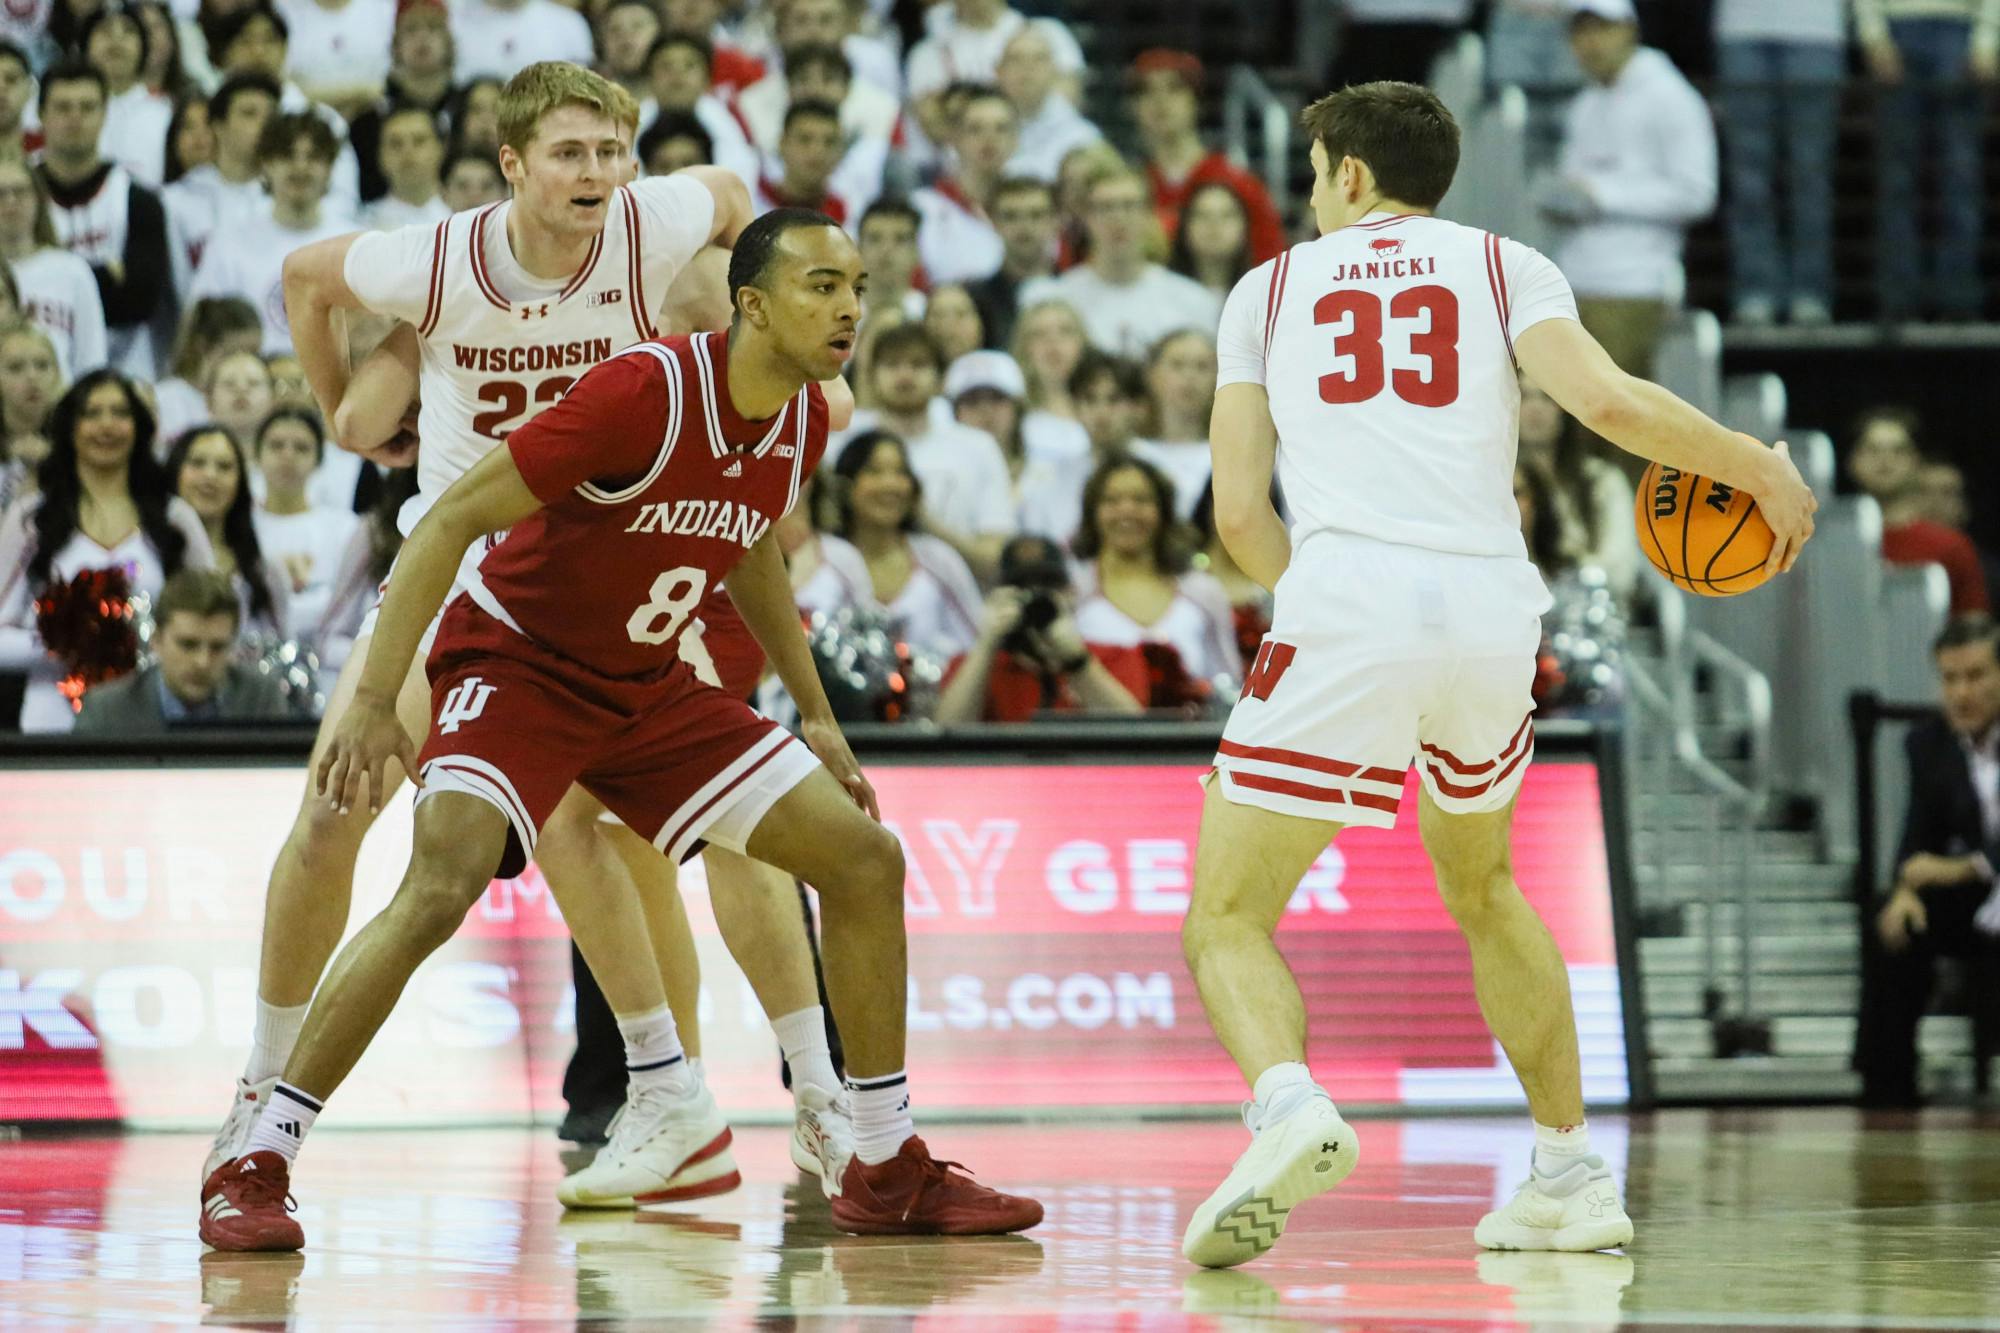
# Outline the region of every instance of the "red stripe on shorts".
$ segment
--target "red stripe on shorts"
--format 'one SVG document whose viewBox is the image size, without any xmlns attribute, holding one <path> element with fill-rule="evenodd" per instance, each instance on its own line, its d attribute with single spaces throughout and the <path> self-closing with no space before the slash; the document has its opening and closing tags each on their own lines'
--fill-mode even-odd
<svg viewBox="0 0 2000 1333">
<path fill-rule="evenodd" d="M 1476 765 L 1469 764 L 1442 748 L 1427 742 L 1422 744 L 1421 749 L 1426 753 L 1444 761 L 1463 777 L 1474 777 L 1492 770 L 1508 758 L 1531 728 L 1532 714 L 1525 717 L 1521 726 L 1496 758 Z"/>
<path fill-rule="evenodd" d="M 1242 745 L 1225 739 L 1219 743 L 1218 752 L 1231 757 L 1271 763 L 1325 773 L 1332 776 L 1393 784 L 1401 788 L 1403 773 L 1381 767 L 1371 767 L 1281 748 Z"/>
<path fill-rule="evenodd" d="M 1240 786 L 1287 795 L 1313 802 L 1332 805 L 1351 804 L 1395 813 L 1400 805 L 1398 799 L 1355 790 L 1329 788 L 1232 769 L 1227 771 L 1227 779 Z"/>
</svg>

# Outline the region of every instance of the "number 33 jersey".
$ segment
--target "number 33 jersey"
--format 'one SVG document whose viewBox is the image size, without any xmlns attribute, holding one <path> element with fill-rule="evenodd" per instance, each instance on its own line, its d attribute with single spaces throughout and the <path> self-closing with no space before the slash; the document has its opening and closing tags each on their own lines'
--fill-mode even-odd
<svg viewBox="0 0 2000 1333">
<path fill-rule="evenodd" d="M 1437 217 L 1379 214 L 1290 250 L 1244 275 L 1228 298 L 1218 336 L 1219 385 L 1254 383 L 1265 386 L 1277 432 L 1277 471 L 1293 521 L 1293 549 L 1315 532 L 1332 531 L 1448 553 L 1524 557 L 1526 552 L 1512 486 L 1520 399 L 1512 342 L 1533 325 L 1550 318 L 1578 318 L 1574 297 L 1560 271 L 1536 250 Z"/>
<path fill-rule="evenodd" d="M 604 226 L 575 274 L 559 280 L 536 279 L 514 261 L 506 232 L 511 200 L 454 215 L 436 226 L 413 226 L 356 237 L 344 262 L 345 281 L 367 308 L 409 322 L 422 341 L 419 493 L 398 518 L 405 534 L 440 493 L 515 429 L 556 401 L 588 369 L 626 346 L 660 335 L 653 318 L 675 277 L 708 240 L 713 228 L 713 197 L 703 184 L 687 176 L 645 178 L 610 193 Z"/>
<path fill-rule="evenodd" d="M 506 445 L 525 482 L 545 506 L 512 528 L 474 571 L 461 575 L 463 591 L 447 610 L 437 641 L 437 654 L 486 649 L 520 657 L 521 638 L 595 682 L 649 683 L 676 663 L 679 639 L 707 596 L 800 497 L 827 444 L 828 411 L 819 386 L 807 384 L 766 421 L 746 421 L 734 408 L 727 381 L 727 335 L 704 333 L 637 344 L 590 371 L 563 400 L 511 435 Z"/>
</svg>

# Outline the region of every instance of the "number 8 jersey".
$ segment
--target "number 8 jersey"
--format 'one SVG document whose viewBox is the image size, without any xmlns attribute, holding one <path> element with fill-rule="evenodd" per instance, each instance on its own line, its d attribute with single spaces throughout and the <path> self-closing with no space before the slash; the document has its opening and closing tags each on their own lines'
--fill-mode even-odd
<svg viewBox="0 0 2000 1333">
<path fill-rule="evenodd" d="M 680 270 L 706 243 L 713 229 L 713 197 L 705 186 L 688 176 L 646 178 L 612 192 L 605 224 L 576 274 L 550 281 L 529 275 L 514 260 L 505 229 L 512 201 L 454 215 L 436 226 L 414 226 L 356 237 L 345 260 L 344 279 L 366 307 L 414 325 L 422 345 L 419 492 L 398 517 L 406 535 L 439 494 L 517 427 L 551 404 L 591 367 L 630 345 L 659 336 L 653 316 Z"/>
<path fill-rule="evenodd" d="M 1532 325 L 1551 318 L 1578 318 L 1574 297 L 1555 265 L 1527 246 L 1440 218 L 1380 213 L 1295 248 L 1245 274 L 1227 300 L 1218 338 L 1218 384 L 1264 384 L 1278 435 L 1278 474 L 1293 521 L 1293 549 L 1316 531 L 1340 532 L 1447 553 L 1526 557 L 1512 485 L 1520 399 L 1512 342 Z"/>
</svg>

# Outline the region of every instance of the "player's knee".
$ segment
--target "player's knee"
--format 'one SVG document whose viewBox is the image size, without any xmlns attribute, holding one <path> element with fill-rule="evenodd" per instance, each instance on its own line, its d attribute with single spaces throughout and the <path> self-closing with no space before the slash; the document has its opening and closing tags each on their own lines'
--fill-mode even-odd
<svg viewBox="0 0 2000 1333">
<path fill-rule="evenodd" d="M 1255 929 L 1253 923 L 1243 914 L 1197 902 L 1191 906 L 1183 920 L 1180 932 L 1184 958 L 1191 969 L 1224 935 L 1233 930 Z"/>
<path fill-rule="evenodd" d="M 309 797 L 297 816 L 291 835 L 293 847 L 302 860 L 309 866 L 331 857 L 353 858 L 374 819 L 363 803 L 343 814 L 324 798 Z"/>
<path fill-rule="evenodd" d="M 906 876 L 906 865 L 902 845 L 895 835 L 881 825 L 870 821 L 855 842 L 851 855 L 842 859 L 851 866 L 853 886 L 870 901 L 884 904 L 893 903 L 900 913 Z"/>
<path fill-rule="evenodd" d="M 434 830 L 431 837 L 419 836 L 409 871 L 392 904 L 402 930 L 433 949 L 454 934 L 472 904 L 478 900 L 497 869 L 498 853 L 481 839 L 439 837 Z"/>
<path fill-rule="evenodd" d="M 1440 870 L 1438 876 L 1439 890 L 1445 906 L 1463 929 L 1475 930 L 1519 894 L 1509 866 L 1501 865 L 1451 873 Z"/>
</svg>

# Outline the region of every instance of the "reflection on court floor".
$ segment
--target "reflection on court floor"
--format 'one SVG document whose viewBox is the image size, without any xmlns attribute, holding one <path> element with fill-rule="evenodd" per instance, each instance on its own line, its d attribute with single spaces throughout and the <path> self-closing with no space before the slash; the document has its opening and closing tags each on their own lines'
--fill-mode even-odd
<svg viewBox="0 0 2000 1333">
<path fill-rule="evenodd" d="M 928 1126 L 937 1154 L 971 1159 L 993 1185 L 1035 1193 L 1048 1205 L 1045 1225 L 1022 1238 L 854 1238 L 834 1232 L 815 1182 L 799 1180 L 776 1128 L 738 1133 L 744 1189 L 674 1210 L 563 1215 L 552 1196 L 565 1164 L 547 1130 L 318 1133 L 294 1178 L 310 1249 L 294 1256 L 207 1254 L 192 1234 L 203 1139 L 180 1135 L 35 1140 L 0 1145 L 0 1327 L 225 1323 L 275 1327 L 509 1328 L 684 1318 L 708 1327 L 841 1326 L 867 1316 L 928 1328 L 974 1317 L 1015 1327 L 1236 1328 L 1266 1317 L 1354 1327 L 1609 1329 L 1653 1325 L 1819 1329 L 1875 1327 L 2000 1328 L 2000 1155 L 1989 1150 L 1994 1120 L 1966 1112 L 1867 1118 L 1848 1110 L 1679 1112 L 1593 1121 L 1593 1140 L 1625 1175 L 1639 1237 L 1629 1255 L 1481 1254 L 1470 1228 L 1524 1170 L 1529 1137 L 1518 1118 L 1362 1120 L 1362 1166 L 1339 1192 L 1301 1208 L 1273 1254 L 1238 1271 L 1202 1273 L 1180 1259 L 1181 1226 L 1244 1140 L 1239 1126 L 1213 1122 Z"/>
</svg>

